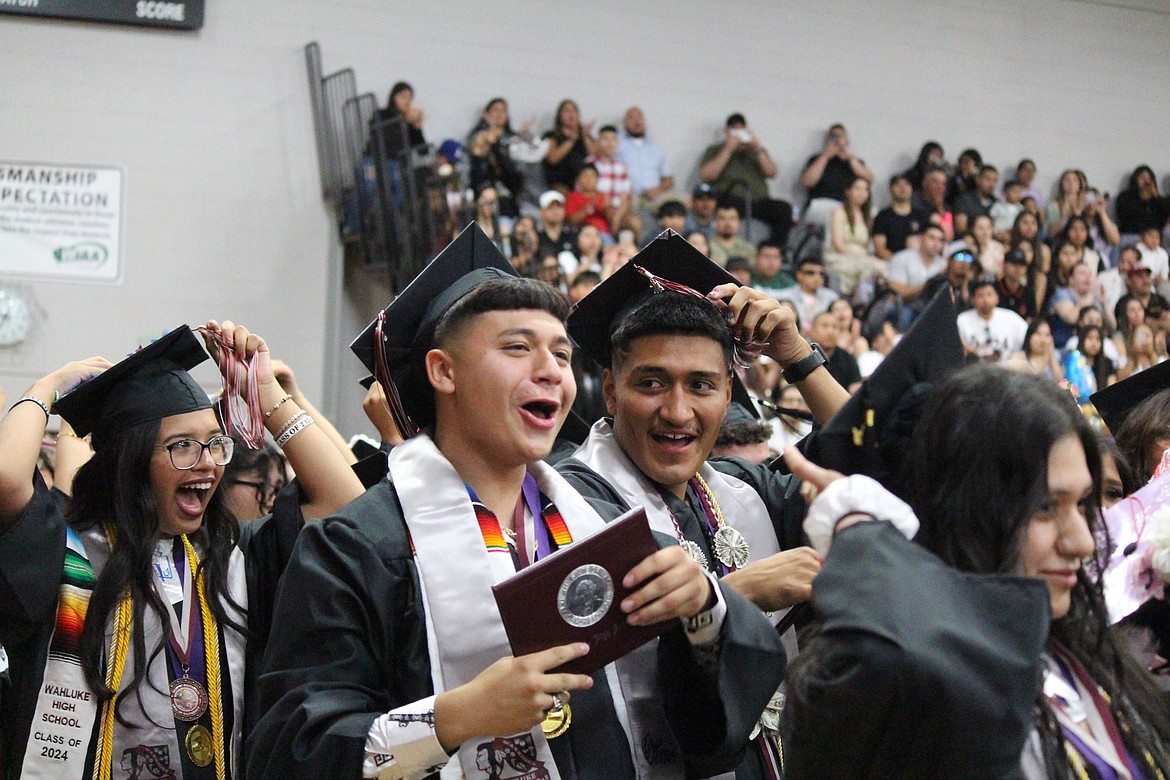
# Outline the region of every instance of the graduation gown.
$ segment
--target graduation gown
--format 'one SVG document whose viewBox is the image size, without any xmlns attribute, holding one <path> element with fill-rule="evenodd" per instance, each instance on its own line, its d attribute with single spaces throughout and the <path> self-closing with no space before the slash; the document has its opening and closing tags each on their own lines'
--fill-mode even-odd
<svg viewBox="0 0 1170 780">
<path fill-rule="evenodd" d="M 45 674 L 58 624 L 58 595 L 62 582 L 68 535 L 64 512 L 68 499 L 61 491 L 47 489 L 39 475 L 34 476 L 35 493 L 16 524 L 0 538 L 0 641 L 9 653 L 13 685 L 0 703 L 0 720 L 4 737 L 4 777 L 19 777 L 26 751 L 64 751 L 70 746 L 55 739 L 80 735 L 83 730 L 66 730 L 56 738 L 44 724 L 33 723 Z M 137 696 L 127 699 L 122 712 L 130 721 L 144 724 L 140 729 L 115 725 L 113 764 L 116 776 L 120 766 L 129 771 L 171 771 L 186 780 L 215 776 L 215 764 L 201 768 L 192 763 L 182 745 L 188 724 L 170 724 L 170 701 L 159 702 L 151 686 L 164 687 L 175 676 L 164 652 L 148 664 L 148 677 L 139 687 L 147 716 L 137 704 Z M 244 642 L 240 634 L 220 625 L 221 691 L 229 777 L 235 769 L 235 757 L 242 739 L 242 717 Z M 98 577 L 109 553 L 109 546 L 100 530 L 92 529 L 79 535 L 90 565 Z M 229 568 L 229 591 L 240 607 L 246 607 L 242 559 L 237 553 Z M 60 777 L 91 776 L 100 714 L 100 706 L 81 773 L 62 767 Z M 92 695 L 82 684 L 70 698 Z M 128 657 L 122 683 L 130 680 L 132 665 Z M 62 701 L 61 717 L 70 718 L 69 701 Z M 146 650 L 151 652 L 157 637 L 148 634 Z M 149 625 L 157 625 L 157 619 L 147 610 Z M 208 713 L 199 722 L 210 728 Z M 146 725 L 148 716 L 161 726 Z M 150 744 L 135 744 L 136 738 Z M 70 768 L 76 756 L 69 755 Z"/>
<path fill-rule="evenodd" d="M 821 622 L 820 633 L 805 646 L 789 680 L 789 697 L 782 719 L 789 779 L 884 778 L 906 780 L 1020 778 L 1022 751 L 1033 726 L 1032 707 L 1040 689 L 1043 651 L 1050 625 L 1047 588 L 1039 580 L 1020 576 L 971 574 L 949 567 L 930 552 L 908 540 L 889 523 L 877 521 L 846 527 L 837 537 L 813 586 L 813 605 Z"/>
<path fill-rule="evenodd" d="M 708 461 L 708 465 L 720 473 L 742 482 L 759 494 L 767 511 L 780 549 L 790 549 L 806 543 L 802 528 L 805 505 L 799 494 L 800 481 L 789 475 L 782 475 L 763 466 L 754 466 L 739 458 L 719 458 Z M 716 573 L 716 557 L 704 528 L 706 523 L 703 505 L 693 485 L 688 484 L 684 498 L 662 491 L 657 492 L 677 523 L 684 538 L 698 545 L 706 557 L 709 570 Z M 557 462 L 556 469 L 581 493 L 588 498 L 616 503 L 628 509 L 633 503 L 608 481 L 576 457 Z M 736 772 L 737 780 L 752 780 L 769 777 L 756 750 L 749 750 Z M 608 462 L 609 468 L 636 468 L 624 457 Z M 594 425 L 593 435 L 613 436 L 608 425 L 601 422 Z M 786 657 L 782 662 L 781 673 L 786 669 Z M 728 520 L 734 525 L 734 519 L 729 515 Z M 795 651 L 795 642 L 789 649 Z"/>
<path fill-rule="evenodd" d="M 281 586 L 259 688 L 261 719 L 249 738 L 248 769 L 250 778 L 361 778 L 366 742 L 372 723 L 381 715 L 434 695 L 424 600 L 401 505 L 391 480 L 384 480 L 331 518 L 309 525 L 301 533 Z M 775 633 L 754 607 L 727 589 L 720 590 L 727 607 L 718 670 L 714 676 L 700 667 L 681 628 L 666 633 L 657 643 L 658 675 L 665 710 L 677 745 L 640 745 L 641 751 L 661 751 L 663 760 L 675 760 L 680 749 L 693 777 L 726 771 L 738 763 L 756 714 L 745 717 L 741 701 L 765 703 L 778 683 L 784 656 Z M 573 692 L 573 724 L 566 734 L 549 742 L 561 778 L 635 778 L 628 741 L 613 704 L 604 670 L 589 691 Z M 604 519 L 614 519 L 621 509 L 603 502 L 589 501 Z"/>
</svg>

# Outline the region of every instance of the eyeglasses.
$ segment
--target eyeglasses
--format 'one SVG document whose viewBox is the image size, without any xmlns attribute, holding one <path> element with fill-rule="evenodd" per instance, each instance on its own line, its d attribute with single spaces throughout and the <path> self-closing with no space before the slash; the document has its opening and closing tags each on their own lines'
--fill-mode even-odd
<svg viewBox="0 0 1170 780">
<path fill-rule="evenodd" d="M 206 443 L 193 439 L 183 439 L 161 447 L 168 452 L 172 464 L 176 469 L 187 470 L 194 468 L 202 459 L 204 450 L 209 452 L 215 465 L 224 466 L 230 462 L 234 451 L 234 442 L 230 436 L 219 435 L 212 438 Z"/>
<path fill-rule="evenodd" d="M 274 503 L 277 495 L 284 487 L 284 484 L 271 484 L 270 483 L 236 479 L 228 481 L 228 484 L 246 486 L 255 490 L 258 504 L 262 510 L 270 510 Z"/>
<path fill-rule="evenodd" d="M 975 258 L 972 253 L 964 251 L 959 251 L 951 255 L 949 259 L 969 264 L 973 264 L 975 262 Z"/>
</svg>

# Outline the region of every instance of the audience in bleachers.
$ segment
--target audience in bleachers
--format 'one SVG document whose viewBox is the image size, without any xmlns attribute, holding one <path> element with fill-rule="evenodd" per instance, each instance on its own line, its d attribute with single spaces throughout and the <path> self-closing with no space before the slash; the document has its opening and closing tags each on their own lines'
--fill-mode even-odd
<svg viewBox="0 0 1170 780">
<path fill-rule="evenodd" d="M 583 122 L 576 101 L 565 99 L 557 106 L 552 128 L 537 142 L 531 134 L 532 121 L 513 131 L 505 97 L 488 100 L 466 140 L 469 168 L 466 182 L 475 198 L 475 220 L 522 273 L 547 277 L 564 288 L 581 273 L 607 277 L 662 229 L 676 230 L 721 266 L 736 258 L 732 270 L 753 286 L 795 306 L 807 333 L 817 315 L 840 297 L 842 322 L 877 333 L 887 322 L 898 331 L 905 330 L 937 289 L 951 287 L 961 311 L 976 306 L 970 317 L 980 317 L 975 284 L 997 299 L 997 306 L 1033 324 L 1039 316 L 1055 339 L 1053 359 L 1073 351 L 1084 309 L 1099 312 L 1102 350 L 1091 355 L 1112 353 L 1117 372 L 1132 372 L 1156 360 L 1169 326 L 1170 261 L 1163 243 L 1170 207 L 1148 165 L 1137 166 L 1115 201 L 1090 183 L 1078 167 L 1064 169 L 1050 195 L 1038 187 L 1035 160 L 1023 156 L 1004 176 L 975 148 L 965 148 L 952 166 L 939 142 L 923 143 L 912 166 L 891 178 L 879 211 L 871 196 L 872 171 L 853 153 L 847 128 L 837 122 L 829 127 L 821 150 L 806 159 L 799 179 L 808 196 L 792 246 L 793 208 L 768 190 L 780 166 L 741 112 L 732 113 L 723 124 L 721 141 L 707 147 L 690 176 L 699 180 L 688 198 L 680 192 L 665 150 L 651 138 L 642 108 L 631 105 L 617 121 L 593 131 L 594 122 Z M 422 143 L 423 116 L 406 81 L 395 84 L 383 115 L 404 118 L 412 143 Z M 1148 352 L 1140 330 L 1141 357 L 1126 360 L 1138 323 L 1150 328 Z M 854 356 L 878 353 L 853 332 Z M 1034 355 L 1026 342 L 1017 349 L 1027 359 Z M 523 194 L 543 187 L 526 207 Z M 1017 348 L 1011 345 L 994 353 L 1005 358 Z M 549 257 L 557 258 L 559 271 L 555 279 Z M 767 236 L 752 235 L 763 223 Z"/>
</svg>

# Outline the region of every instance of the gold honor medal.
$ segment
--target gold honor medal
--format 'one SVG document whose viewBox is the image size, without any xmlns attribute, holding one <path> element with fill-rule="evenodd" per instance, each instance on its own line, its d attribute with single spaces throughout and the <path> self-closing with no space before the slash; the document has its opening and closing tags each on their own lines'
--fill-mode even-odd
<svg viewBox="0 0 1170 780">
<path fill-rule="evenodd" d="M 188 730 L 185 740 L 185 744 L 187 755 L 194 764 L 201 768 L 209 766 L 213 758 L 212 735 L 202 724 L 195 724 Z"/>
<path fill-rule="evenodd" d="M 549 710 L 541 724 L 541 727 L 545 737 L 549 739 L 555 738 L 564 734 L 570 727 L 572 718 L 570 705 L 566 702 L 560 708 Z"/>
</svg>

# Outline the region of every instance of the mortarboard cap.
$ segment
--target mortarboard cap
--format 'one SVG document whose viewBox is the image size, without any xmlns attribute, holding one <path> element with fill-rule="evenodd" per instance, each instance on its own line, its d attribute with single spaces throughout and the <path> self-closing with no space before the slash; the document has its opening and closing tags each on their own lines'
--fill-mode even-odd
<svg viewBox="0 0 1170 780">
<path fill-rule="evenodd" d="M 637 271 L 636 265 L 663 279 L 686 286 L 704 295 L 715 287 L 726 283 L 739 284 L 738 280 L 699 251 L 675 231 L 667 229 L 660 234 L 628 262 L 577 303 L 567 323 L 568 334 L 588 356 L 604 367 L 609 367 L 611 358 L 611 337 L 622 321 L 656 294 L 647 278 Z M 741 380 L 732 372 L 732 399 L 755 413 L 755 408 Z"/>
<path fill-rule="evenodd" d="M 433 421 L 435 411 L 433 391 L 426 376 L 424 365 L 425 354 L 431 348 L 435 328 L 448 310 L 481 283 L 490 279 L 516 277 L 516 273 L 494 244 L 474 222 L 466 228 L 441 252 L 424 269 L 394 300 L 385 310 L 385 319 L 382 329 L 382 344 L 390 379 L 397 390 L 404 410 L 417 426 L 425 427 Z M 378 323 L 376 319 L 349 346 L 369 371 L 376 373 L 376 335 Z"/>
<path fill-rule="evenodd" d="M 1090 399 L 1111 433 L 1115 435 L 1127 416 L 1142 402 L 1161 391 L 1170 388 L 1170 361 L 1165 361 L 1135 374 L 1093 394 Z"/>
<path fill-rule="evenodd" d="M 802 450 L 809 459 L 820 466 L 848 474 L 866 474 L 896 493 L 907 442 L 920 415 L 923 403 L 933 388 L 963 364 L 964 351 L 957 329 L 955 308 L 948 289 L 942 289 L 930 303 L 887 357 L 827 424 L 804 439 Z M 784 461 L 781 457 L 772 463 L 777 469 Z"/>
<path fill-rule="evenodd" d="M 211 403 L 206 393 L 187 371 L 209 358 L 203 346 L 188 326 L 183 325 L 132 354 L 106 371 L 79 385 L 55 403 L 55 409 L 72 427 L 79 436 L 92 435 L 93 446 L 97 450 L 112 436 L 134 425 L 180 414 L 211 408 Z"/>
</svg>

